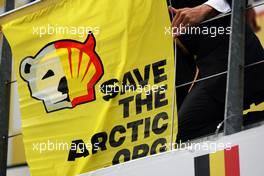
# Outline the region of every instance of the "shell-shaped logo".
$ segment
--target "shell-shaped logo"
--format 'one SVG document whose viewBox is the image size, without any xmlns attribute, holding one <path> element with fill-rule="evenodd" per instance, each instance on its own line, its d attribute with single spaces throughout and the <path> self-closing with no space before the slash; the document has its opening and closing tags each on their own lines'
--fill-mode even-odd
<svg viewBox="0 0 264 176">
<path fill-rule="evenodd" d="M 20 67 L 20 74 L 23 80 L 27 82 L 31 96 L 36 99 L 43 101 L 43 103 L 47 112 L 51 112 L 67 108 L 73 108 L 81 104 L 90 102 L 96 100 L 95 89 L 96 85 L 103 75 L 103 65 L 98 55 L 95 50 L 96 44 L 96 40 L 91 32 L 84 43 L 72 40 L 61 40 L 50 43 L 45 46 L 33 57 L 29 56 L 22 60 Z"/>
</svg>

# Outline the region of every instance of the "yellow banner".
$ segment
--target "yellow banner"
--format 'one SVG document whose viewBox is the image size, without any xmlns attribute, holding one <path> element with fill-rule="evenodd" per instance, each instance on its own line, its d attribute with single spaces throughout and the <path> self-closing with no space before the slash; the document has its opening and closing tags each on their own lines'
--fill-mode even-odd
<svg viewBox="0 0 264 176">
<path fill-rule="evenodd" d="M 41 3 L 16 12 L 21 15 L 12 14 L 1 20 L 2 29 L 11 46 L 19 92 L 22 121 L 23 138 L 28 162 L 32 176 L 73 176 L 122 162 L 162 152 L 169 148 L 168 143 L 175 140 L 177 125 L 177 117 L 173 122 L 174 88 L 174 67 L 173 44 L 171 36 L 165 36 L 165 27 L 171 26 L 166 1 L 156 0 L 67 0 L 53 1 L 46 0 Z"/>
</svg>

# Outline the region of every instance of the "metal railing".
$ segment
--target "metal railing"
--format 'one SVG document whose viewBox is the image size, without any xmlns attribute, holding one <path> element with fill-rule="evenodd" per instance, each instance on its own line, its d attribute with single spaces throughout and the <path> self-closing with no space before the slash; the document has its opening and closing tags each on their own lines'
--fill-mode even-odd
<svg viewBox="0 0 264 176">
<path fill-rule="evenodd" d="M 9 45 L 5 37 L 3 35 L 3 43 L 1 56 L 0 61 L 0 92 L 0 175 L 2 176 L 6 176 L 7 164 L 8 142 L 8 133 L 9 122 L 10 100 L 10 92 L 11 84 L 8 83 L 12 80 L 11 79 L 12 59 L 11 50 Z M 5 4 L 5 10 L 6 12 L 11 10 L 15 8 L 15 4 L 14 0 L 7 0 Z"/>
<path fill-rule="evenodd" d="M 228 67 L 227 74 L 227 81 L 225 106 L 224 129 L 224 134 L 227 135 L 233 134 L 241 131 L 242 127 L 243 110 L 244 88 L 244 77 L 245 55 L 245 31 L 246 25 L 245 21 L 246 7 L 246 0 L 233 0 L 232 6 L 231 25 L 232 30 L 230 38 L 229 49 Z"/>
<path fill-rule="evenodd" d="M 230 39 L 230 49 L 228 66 L 228 70 L 223 72 L 219 73 L 203 78 L 196 80 L 195 82 L 203 81 L 226 74 L 228 75 L 227 78 L 226 101 L 225 110 L 224 131 L 225 135 L 233 134 L 240 131 L 242 126 L 243 106 L 244 68 L 252 67 L 259 64 L 264 64 L 264 60 L 259 62 L 244 66 L 245 36 L 245 18 L 246 4 L 245 0 L 233 0 L 232 15 L 231 19 L 232 33 Z M 8 136 L 9 101 L 7 96 L 10 92 L 10 84 L 6 83 L 13 83 L 17 80 L 11 80 L 11 55 L 10 50 L 8 51 L 8 43 L 4 38 L 3 44 L 2 57 L 0 61 L 0 90 L 6 90 L 4 91 L 0 91 L 0 141 L 0 176 L 6 176 L 7 144 L 8 138 L 16 137 L 17 136 L 22 134 L 20 133 Z M 14 8 L 14 0 L 7 0 L 6 11 L 10 10 Z M 218 19 L 231 14 L 232 13 L 228 13 L 203 22 L 204 23 L 214 20 Z M 185 86 L 190 85 L 194 82 L 189 82 L 176 86 L 176 89 Z M 249 8 L 253 8 L 264 4 L 264 3 L 259 3 Z"/>
</svg>

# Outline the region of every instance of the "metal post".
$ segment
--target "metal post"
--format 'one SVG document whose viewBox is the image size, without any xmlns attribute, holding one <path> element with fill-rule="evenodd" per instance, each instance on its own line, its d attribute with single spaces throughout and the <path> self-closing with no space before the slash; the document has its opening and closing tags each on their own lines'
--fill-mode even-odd
<svg viewBox="0 0 264 176">
<path fill-rule="evenodd" d="M 7 12 L 14 9 L 15 7 L 15 0 L 6 0 L 5 3 L 5 12 Z"/>
<path fill-rule="evenodd" d="M 10 87 L 12 63 L 12 59 L 11 52 L 9 45 L 5 37 L 3 37 L 3 44 L 1 56 L 0 61 L 0 175 L 2 176 L 6 176 L 7 162 L 8 140 L 8 132 L 9 121 L 10 99 Z M 5 11 L 8 11 L 14 9 L 14 0 L 6 0 L 5 9 Z"/>
<path fill-rule="evenodd" d="M 243 109 L 244 87 L 244 66 L 245 60 L 244 62 L 245 56 L 245 18 L 246 4 L 246 0 L 233 0 L 231 21 L 232 31 L 230 39 L 229 54 L 228 66 L 227 83 L 226 96 L 225 115 L 225 119 L 224 134 L 227 135 L 233 134 L 241 131 L 242 127 Z"/>
</svg>

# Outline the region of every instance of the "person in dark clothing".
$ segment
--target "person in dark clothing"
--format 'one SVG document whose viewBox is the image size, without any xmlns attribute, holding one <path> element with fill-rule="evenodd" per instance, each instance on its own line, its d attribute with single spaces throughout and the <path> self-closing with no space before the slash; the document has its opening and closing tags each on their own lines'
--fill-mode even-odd
<svg viewBox="0 0 264 176">
<path fill-rule="evenodd" d="M 194 56 L 189 53 L 183 45 L 179 45 L 179 43 L 177 43 L 176 48 L 176 58 L 180 58 L 178 59 L 176 59 L 177 64 L 176 62 L 177 67 L 176 72 L 176 80 L 175 84 L 176 88 L 176 95 L 177 109 L 180 109 L 181 105 L 182 105 L 185 98 L 189 92 L 191 87 L 191 85 L 186 83 L 194 82 L 193 81 L 196 75 L 197 69 L 196 64 L 194 58 Z M 171 5 L 170 0 L 167 0 L 167 3 L 170 8 Z M 171 21 L 172 19 L 172 13 L 171 15 Z"/>
<path fill-rule="evenodd" d="M 193 56 L 186 52 L 181 47 L 177 46 L 177 58 L 180 58 L 175 61 L 177 61 L 176 66 L 177 64 L 176 75 L 176 86 L 177 104 L 177 108 L 180 109 L 183 103 L 191 88 L 191 84 L 185 84 L 188 83 L 193 82 L 194 79 L 196 75 L 196 64 Z"/>
<path fill-rule="evenodd" d="M 179 126 L 178 131 L 177 142 L 190 140 L 216 131 L 217 125 L 224 120 L 225 93 L 226 87 L 226 74 L 224 74 L 219 76 L 208 79 L 195 84 L 195 85 L 191 91 L 184 100 L 179 110 L 178 117 Z M 209 76 L 226 71 L 228 62 L 229 43 L 230 33 L 226 32 L 213 36 L 210 34 L 187 34 L 176 36 L 185 46 L 191 54 L 196 56 L 196 63 L 199 70 L 199 78 L 203 78 Z M 209 29 L 213 27 L 219 28 L 230 29 L 230 16 L 225 17 L 205 23 L 200 23 L 203 21 L 220 13 L 214 9 L 204 4 L 207 0 L 173 0 L 173 8 L 170 9 L 175 15 L 172 24 L 173 27 L 187 26 L 196 26 L 202 29 Z M 264 101 L 264 79 L 262 78 L 264 74 L 264 64 L 258 64 L 257 66 L 251 67 L 245 69 L 244 107 L 247 108 L 253 103 L 257 104 Z M 246 43 L 245 64 L 247 65 L 264 60 L 264 51 L 258 39 L 251 28 L 248 23 L 246 26 Z M 231 7 L 232 0 L 228 0 Z"/>
</svg>

